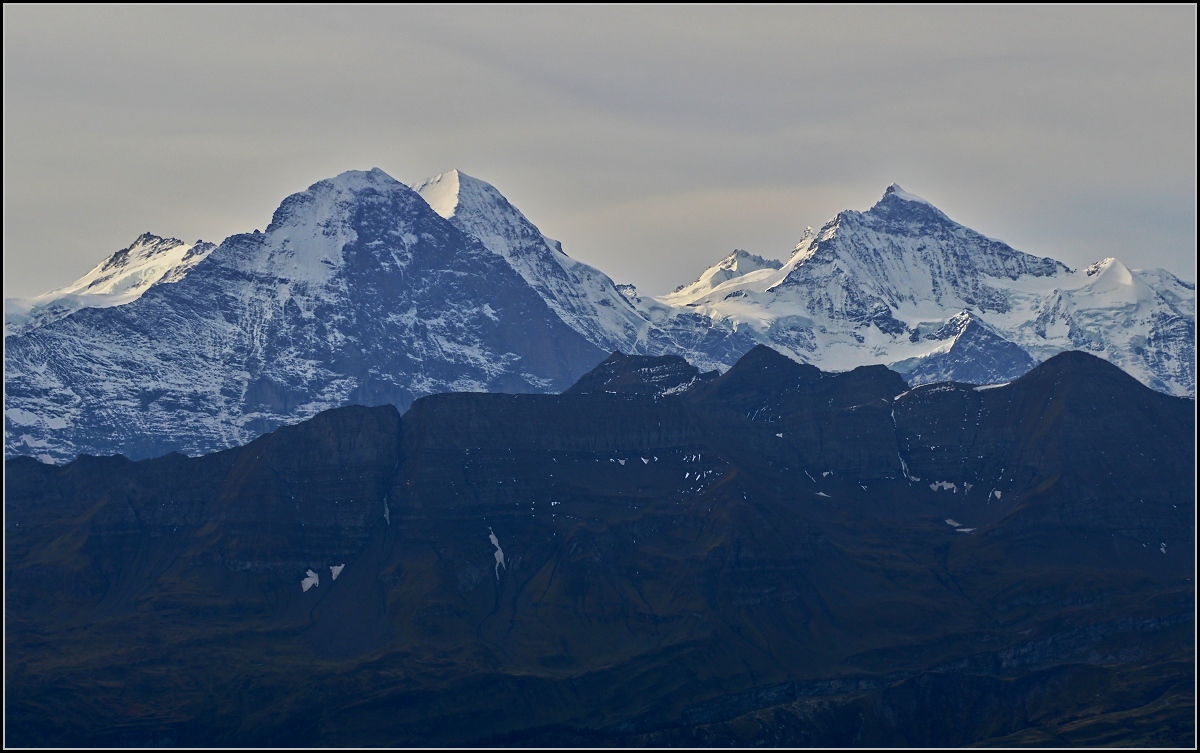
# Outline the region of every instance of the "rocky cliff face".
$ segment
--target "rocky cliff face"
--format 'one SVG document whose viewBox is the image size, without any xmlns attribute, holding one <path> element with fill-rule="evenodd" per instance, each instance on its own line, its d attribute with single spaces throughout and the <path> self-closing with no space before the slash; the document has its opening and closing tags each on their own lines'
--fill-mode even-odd
<svg viewBox="0 0 1200 753">
<path fill-rule="evenodd" d="M 909 385 L 881 365 L 831 375 L 758 346 L 720 377 L 703 377 L 675 359 L 611 357 L 564 395 L 446 394 L 419 398 L 403 416 L 391 407 L 337 409 L 218 454 L 141 461 L 86 457 L 59 468 L 22 457 L 6 462 L 7 735 L 17 744 L 303 744 L 307 745 L 632 744 L 948 744 L 1058 739 L 1191 745 L 1190 687 L 1194 679 L 1194 402 L 1149 390 L 1110 364 L 1081 352 L 1057 355 L 1007 386 Z"/>
</svg>

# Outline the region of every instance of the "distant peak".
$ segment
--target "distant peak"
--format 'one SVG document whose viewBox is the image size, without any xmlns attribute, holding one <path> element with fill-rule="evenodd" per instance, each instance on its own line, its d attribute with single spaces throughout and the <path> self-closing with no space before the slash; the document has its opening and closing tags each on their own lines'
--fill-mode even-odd
<svg viewBox="0 0 1200 753">
<path fill-rule="evenodd" d="M 950 219 L 928 200 L 904 190 L 899 184 L 893 183 L 887 187 L 879 201 L 867 213 L 885 219 L 909 220 L 922 218 L 926 220 L 936 218 L 942 220 Z"/>
<path fill-rule="evenodd" d="M 1114 257 L 1108 257 L 1091 265 L 1085 269 L 1085 274 L 1090 277 L 1106 271 L 1111 268 L 1122 270 L 1124 269 L 1124 265 Z"/>
<path fill-rule="evenodd" d="M 774 259 L 768 259 L 741 249 L 736 249 L 715 266 L 719 268 L 732 270 L 742 273 L 764 268 L 778 269 L 782 267 L 782 262 Z"/>
<path fill-rule="evenodd" d="M 371 187 L 377 187 L 383 185 L 395 185 L 399 182 L 380 168 L 376 167 L 369 170 L 351 170 L 343 172 L 333 177 L 320 181 L 309 187 L 310 191 L 322 185 L 332 186 L 338 189 L 352 192 Z"/>
<path fill-rule="evenodd" d="M 162 237 L 147 231 L 138 236 L 128 247 L 118 250 L 108 257 L 97 269 L 104 271 L 115 269 L 138 263 L 145 260 L 171 251 L 182 246 L 191 249 L 179 239 Z"/>
<path fill-rule="evenodd" d="M 932 203 L 916 195 L 906 191 L 897 183 L 892 183 L 886 189 L 883 195 L 883 199 L 891 196 L 904 201 L 919 203 L 933 206 Z"/>
<path fill-rule="evenodd" d="M 437 214 L 446 219 L 454 219 L 459 223 L 459 227 L 478 237 L 495 235 L 505 225 L 518 235 L 533 228 L 532 223 L 490 183 L 454 169 L 411 186 Z M 504 257 L 507 252 L 503 249 L 491 248 Z M 556 246 L 557 242 L 546 239 L 547 245 Z"/>
<path fill-rule="evenodd" d="M 963 336 L 969 327 L 981 327 L 989 332 L 995 331 L 975 316 L 968 309 L 963 309 L 949 319 L 936 331 L 926 335 L 924 339 L 938 341 L 955 339 Z"/>
<path fill-rule="evenodd" d="M 436 213 L 446 219 L 453 217 L 459 205 L 461 187 L 463 182 L 463 178 L 471 179 L 463 174 L 457 169 L 453 169 L 447 172 L 437 175 L 411 186 L 429 205 Z"/>
<path fill-rule="evenodd" d="M 702 289 L 710 289 L 730 280 L 761 269 L 780 269 L 784 263 L 778 260 L 765 258 L 740 249 L 736 249 L 715 264 L 706 269 L 695 281 L 676 287 L 674 294 L 689 289 L 694 294 Z"/>
</svg>

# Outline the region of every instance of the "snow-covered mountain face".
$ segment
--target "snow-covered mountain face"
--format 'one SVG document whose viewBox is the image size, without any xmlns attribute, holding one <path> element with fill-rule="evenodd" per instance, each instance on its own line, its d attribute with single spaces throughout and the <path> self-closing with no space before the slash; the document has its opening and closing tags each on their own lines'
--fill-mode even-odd
<svg viewBox="0 0 1200 753">
<path fill-rule="evenodd" d="M 266 231 L 232 236 L 217 247 L 144 235 L 73 284 L 28 301 L 6 302 L 6 455 L 29 454 L 54 462 L 85 453 L 146 457 L 174 450 L 193 453 L 229 447 L 334 406 L 353 404 L 406 406 L 425 394 L 454 390 L 560 391 L 613 351 L 640 356 L 678 355 L 705 371 L 729 367 L 759 342 L 831 372 L 879 362 L 894 367 L 913 385 L 945 380 L 987 384 L 1010 381 L 1057 352 L 1082 349 L 1111 361 L 1156 390 L 1178 395 L 1195 395 L 1195 287 L 1163 270 L 1129 270 L 1113 258 L 1076 272 L 1054 260 L 1028 255 L 955 223 L 934 206 L 894 186 L 867 212 L 845 211 L 817 231 L 808 230 L 785 263 L 736 251 L 669 296 L 649 297 L 568 256 L 492 186 L 454 170 L 409 188 L 377 170 L 345 173 L 285 199 Z"/>
<path fill-rule="evenodd" d="M 665 305 L 689 307 L 715 320 L 751 329 L 758 338 L 799 360 L 830 370 L 845 370 L 871 362 L 891 365 L 915 384 L 946 379 L 990 384 L 1015 378 L 1040 361 L 1065 350 L 1083 350 L 1105 358 L 1157 390 L 1178 395 L 1195 395 L 1195 287 L 1162 270 L 1129 270 L 1113 258 L 1076 272 L 1052 259 L 1028 255 L 956 223 L 931 204 L 892 185 L 877 204 L 866 212 L 844 211 L 816 232 L 807 232 L 787 262 L 778 269 L 758 269 L 713 286 L 693 284 L 661 299 Z"/>
<path fill-rule="evenodd" d="M 411 186 L 437 213 L 463 232 L 480 240 L 484 246 L 505 260 L 543 299 L 562 320 L 599 347 L 607 351 L 634 352 L 645 339 L 649 323 L 617 291 L 612 280 L 597 269 L 572 259 L 564 253 L 559 242 L 546 237 L 527 218 L 490 184 L 455 170 Z"/>
<path fill-rule="evenodd" d="M 128 247 L 117 251 L 73 283 L 32 299 L 6 299 L 5 304 L 5 334 L 14 334 L 52 322 L 82 308 L 98 308 L 122 305 L 138 298 L 153 285 L 177 282 L 217 246 L 199 240 L 194 244 L 187 244 L 175 238 L 163 238 L 145 232 Z"/>
<path fill-rule="evenodd" d="M 727 368 L 758 342 L 752 337 L 727 324 L 714 321 L 687 308 L 668 305 L 638 296 L 632 286 L 617 286 L 606 274 L 563 253 L 562 244 L 547 237 L 495 188 L 485 182 L 455 170 L 412 185 L 433 210 L 509 263 L 566 324 L 605 351 L 644 355 L 680 354 L 702 369 Z M 769 262 L 742 252 L 734 252 L 744 269 Z"/>
<path fill-rule="evenodd" d="M 605 357 L 604 352 L 567 326 L 505 261 L 431 210 L 417 193 L 378 170 L 345 173 L 285 199 L 266 231 L 231 236 L 172 284 L 151 284 L 125 305 L 86 308 L 6 337 L 6 454 L 31 454 L 47 460 L 64 460 L 82 453 L 146 457 L 174 450 L 195 454 L 239 444 L 279 425 L 302 420 L 328 408 L 352 403 L 406 406 L 421 395 L 447 391 L 560 391 Z"/>
<path fill-rule="evenodd" d="M 671 294 L 666 296 L 666 300 L 690 301 L 703 296 L 717 287 L 733 279 L 744 278 L 747 273 L 779 270 L 783 262 L 751 254 L 743 250 L 734 250 L 731 254 L 703 272 L 697 280 L 689 284 L 681 285 Z"/>
</svg>

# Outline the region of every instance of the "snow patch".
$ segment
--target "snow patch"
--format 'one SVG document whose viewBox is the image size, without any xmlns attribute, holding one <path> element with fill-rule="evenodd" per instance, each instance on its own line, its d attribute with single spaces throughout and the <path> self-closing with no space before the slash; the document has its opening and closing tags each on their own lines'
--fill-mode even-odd
<svg viewBox="0 0 1200 753">
<path fill-rule="evenodd" d="M 689 390 L 698 380 L 694 377 L 686 383 L 680 384 L 663 390 L 658 393 L 660 397 L 680 394 Z"/>
<path fill-rule="evenodd" d="M 499 581 L 499 569 L 503 566 L 506 570 L 505 557 L 502 549 L 499 544 L 498 539 L 490 527 L 489 529 L 489 539 L 491 543 L 495 548 L 494 556 L 495 560 L 495 574 L 497 582 Z"/>
<path fill-rule="evenodd" d="M 5 410 L 5 417 L 14 424 L 19 425 L 37 425 L 41 420 L 40 416 L 32 412 L 18 408 L 9 408 Z"/>
<path fill-rule="evenodd" d="M 972 389 L 978 392 L 1008 386 L 1011 382 L 1005 382 L 1001 383 L 977 386 Z"/>
<path fill-rule="evenodd" d="M 301 583 L 302 591 L 306 592 L 311 588 L 319 585 L 319 577 L 317 573 L 310 569 L 306 570 L 306 576 Z"/>
<path fill-rule="evenodd" d="M 904 190 L 896 183 L 892 183 L 885 191 L 885 196 L 891 195 L 898 199 L 909 202 L 924 204 L 933 207 L 932 203 L 916 195 Z"/>
</svg>

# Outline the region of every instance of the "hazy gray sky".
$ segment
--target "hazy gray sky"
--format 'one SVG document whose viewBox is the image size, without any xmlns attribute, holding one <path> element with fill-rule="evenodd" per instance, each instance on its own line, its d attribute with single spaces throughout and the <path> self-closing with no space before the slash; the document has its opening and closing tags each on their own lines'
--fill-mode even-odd
<svg viewBox="0 0 1200 753">
<path fill-rule="evenodd" d="M 1023 250 L 1081 265 L 1112 255 L 1132 266 L 1161 266 L 1195 280 L 1196 130 L 1196 6 L 1130 7 L 353 7 L 50 7 L 4 5 L 4 295 L 30 296 L 67 283 L 144 231 L 218 242 L 229 234 L 265 227 L 283 197 L 344 170 L 377 167 L 408 183 L 454 168 L 491 182 L 568 253 L 655 294 L 687 281 L 734 247 L 785 259 L 806 225 L 818 226 L 842 208 L 867 209 L 892 181 L 934 202 L 954 219 Z"/>
</svg>

